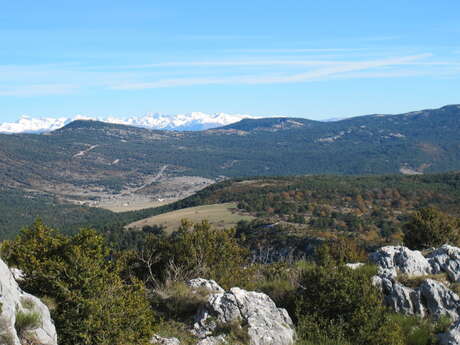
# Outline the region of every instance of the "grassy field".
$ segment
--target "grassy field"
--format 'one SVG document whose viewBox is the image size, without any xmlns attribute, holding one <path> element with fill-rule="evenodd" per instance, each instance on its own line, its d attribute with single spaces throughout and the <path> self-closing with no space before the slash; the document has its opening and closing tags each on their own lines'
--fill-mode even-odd
<svg viewBox="0 0 460 345">
<path fill-rule="evenodd" d="M 218 228 L 229 228 L 235 226 L 239 220 L 250 220 L 254 218 L 251 216 L 239 214 L 236 211 L 236 203 L 225 203 L 223 204 L 216 204 L 193 207 L 175 211 L 144 219 L 127 225 L 126 228 L 140 229 L 145 226 L 150 225 L 164 225 L 166 228 L 166 232 L 170 233 L 176 230 L 180 225 L 182 219 L 187 219 L 193 222 L 200 222 L 205 219 L 209 221 L 210 224 Z"/>
</svg>

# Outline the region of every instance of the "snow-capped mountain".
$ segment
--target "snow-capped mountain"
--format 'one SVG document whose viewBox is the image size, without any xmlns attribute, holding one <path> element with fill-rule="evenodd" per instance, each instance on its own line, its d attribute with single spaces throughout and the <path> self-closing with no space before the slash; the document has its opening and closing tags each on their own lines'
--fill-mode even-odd
<svg viewBox="0 0 460 345">
<path fill-rule="evenodd" d="M 53 131 L 62 127 L 75 120 L 96 120 L 111 123 L 121 124 L 153 129 L 157 129 L 187 131 L 202 130 L 227 125 L 239 121 L 244 118 L 257 118 L 249 115 L 219 113 L 213 114 L 209 114 L 198 112 L 191 112 L 193 113 L 171 115 L 159 114 L 148 114 L 144 116 L 134 117 L 123 119 L 112 117 L 101 118 L 78 115 L 68 118 L 65 117 L 57 118 L 46 117 L 42 118 L 34 118 L 27 116 L 22 116 L 18 121 L 9 123 L 0 123 L 0 133 L 12 134 L 21 133 L 43 133 Z"/>
</svg>

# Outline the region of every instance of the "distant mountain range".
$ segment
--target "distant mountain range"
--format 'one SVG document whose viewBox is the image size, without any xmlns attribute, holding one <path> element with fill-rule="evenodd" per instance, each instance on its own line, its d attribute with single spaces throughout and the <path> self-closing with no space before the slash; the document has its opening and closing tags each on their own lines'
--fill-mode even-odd
<svg viewBox="0 0 460 345">
<path fill-rule="evenodd" d="M 147 129 L 129 125 L 85 120 L 73 121 L 56 130 L 42 134 L 0 134 L 0 209 L 9 207 L 18 218 L 23 216 L 16 212 L 61 204 L 68 205 L 68 201 L 89 204 L 101 200 L 142 195 L 149 198 L 161 194 L 168 197 L 173 179 L 178 190 L 197 177 L 204 179 L 220 180 L 233 177 L 335 174 L 343 175 L 418 174 L 453 171 L 460 171 L 460 105 L 451 105 L 436 109 L 423 110 L 397 115 L 371 115 L 351 118 L 332 122 L 316 121 L 300 118 L 270 118 L 246 119 L 216 128 L 198 131 L 174 131 Z M 29 193 L 45 194 L 48 199 L 37 198 Z"/>
<path fill-rule="evenodd" d="M 27 133 L 44 133 L 56 130 L 76 120 L 95 120 L 108 123 L 127 125 L 151 129 L 175 130 L 180 131 L 191 131 L 204 130 L 226 125 L 237 122 L 245 118 L 256 118 L 255 116 L 236 114 L 217 113 L 213 114 L 208 114 L 200 112 L 190 112 L 192 113 L 170 115 L 160 114 L 148 114 L 144 116 L 132 117 L 125 119 L 113 117 L 98 118 L 79 115 L 68 117 L 53 118 L 49 117 L 41 118 L 35 118 L 27 116 L 22 116 L 17 122 L 4 123 L 0 123 L 0 133 L 8 134 Z"/>
</svg>

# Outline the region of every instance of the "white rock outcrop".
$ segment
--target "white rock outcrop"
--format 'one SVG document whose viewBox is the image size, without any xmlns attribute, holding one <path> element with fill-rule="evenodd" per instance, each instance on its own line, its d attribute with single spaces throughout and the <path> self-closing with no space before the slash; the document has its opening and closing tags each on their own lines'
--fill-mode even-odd
<svg viewBox="0 0 460 345">
<path fill-rule="evenodd" d="M 21 345 L 21 338 L 26 337 L 33 340 L 34 344 L 47 345 L 57 345 L 57 333 L 48 308 L 36 297 L 25 292 L 20 289 L 13 275 L 7 265 L 0 259 L 0 344 L 17 345 Z M 38 321 L 37 327 L 32 329 L 25 329 L 21 335 L 17 329 L 16 319 L 18 315 L 24 315 L 27 314 L 36 314 Z"/>
<path fill-rule="evenodd" d="M 386 246 L 371 254 L 368 258 L 378 266 L 378 275 L 372 278 L 374 285 L 380 288 L 384 296 L 385 303 L 396 311 L 401 313 L 424 316 L 429 315 L 436 319 L 444 315 L 449 316 L 454 322 L 447 333 L 439 335 L 440 343 L 444 345 L 460 345 L 460 297 L 449 288 L 449 282 L 444 283 L 430 278 L 430 274 L 446 273 L 451 282 L 460 282 L 460 249 L 446 244 L 439 248 L 435 249 L 425 256 L 419 251 L 412 250 L 401 246 Z M 401 273 L 409 277 L 418 277 L 421 281 L 417 287 L 413 288 L 402 285 L 397 278 Z"/>
<path fill-rule="evenodd" d="M 212 293 L 223 293 L 226 291 L 221 287 L 213 280 L 208 280 L 201 278 L 197 278 L 188 281 L 188 286 L 193 289 L 203 289 L 207 290 Z"/>
<path fill-rule="evenodd" d="M 433 273 L 432 272 L 432 267 L 429 261 L 424 257 L 420 251 L 412 250 L 402 246 L 387 246 L 381 248 L 374 253 L 370 254 L 369 259 L 379 267 L 379 275 L 394 278 L 400 273 L 412 276 L 421 276 Z"/>
<path fill-rule="evenodd" d="M 425 315 L 425 308 L 421 302 L 420 291 L 404 286 L 398 282 L 390 278 L 376 276 L 373 280 L 374 285 L 378 286 L 384 294 L 384 300 L 386 304 L 397 312 L 412 315 L 417 314 L 423 316 Z"/>
<path fill-rule="evenodd" d="M 460 282 L 460 248 L 454 247 L 446 244 L 439 248 L 435 250 L 427 256 L 433 271 L 433 273 L 446 272 L 451 280 L 455 282 Z"/>
<path fill-rule="evenodd" d="M 448 315 L 453 320 L 458 320 L 460 313 L 460 297 L 442 283 L 431 279 L 427 279 L 423 281 L 418 289 L 420 292 L 421 298 L 424 302 L 425 305 L 431 316 L 437 319 L 443 315 Z"/>
<path fill-rule="evenodd" d="M 180 345 L 180 341 L 176 338 L 166 338 L 156 335 L 154 335 L 150 341 L 151 344 L 160 345 Z"/>
<path fill-rule="evenodd" d="M 211 290 L 207 302 L 198 312 L 195 319 L 194 332 L 203 341 L 199 344 L 209 344 L 205 339 L 212 340 L 211 344 L 215 344 L 215 341 L 222 342 L 224 338 L 216 338 L 216 330 L 224 325 L 230 326 L 236 324 L 242 325 L 247 331 L 250 345 L 292 345 L 295 341 L 295 333 L 292 321 L 286 310 L 277 307 L 270 297 L 263 293 L 251 292 L 235 287 L 228 291 L 214 292 L 215 289 Z M 213 286 L 216 282 L 210 282 L 208 285 Z M 208 284 L 200 284 L 201 287 Z"/>
</svg>

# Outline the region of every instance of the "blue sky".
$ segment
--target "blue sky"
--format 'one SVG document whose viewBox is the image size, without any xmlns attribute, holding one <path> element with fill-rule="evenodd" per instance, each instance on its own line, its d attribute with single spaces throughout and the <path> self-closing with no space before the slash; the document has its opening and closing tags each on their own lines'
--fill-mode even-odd
<svg viewBox="0 0 460 345">
<path fill-rule="evenodd" d="M 149 112 L 180 113 L 193 111 L 238 113 L 258 115 L 289 115 L 320 119 L 374 113 L 398 113 L 460 102 L 460 2 L 452 0 L 344 1 L 271 1 L 172 1 L 31 1 L 3 1 L 0 16 L 0 122 L 13 121 L 25 114 L 35 117 L 71 116 L 76 114 L 125 117 Z"/>
</svg>

